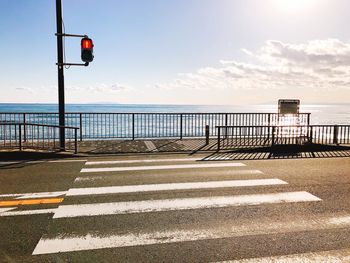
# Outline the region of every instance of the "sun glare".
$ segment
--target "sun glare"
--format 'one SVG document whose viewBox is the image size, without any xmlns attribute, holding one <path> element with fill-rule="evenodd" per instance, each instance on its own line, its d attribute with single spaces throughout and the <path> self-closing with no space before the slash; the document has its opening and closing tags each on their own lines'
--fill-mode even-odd
<svg viewBox="0 0 350 263">
<path fill-rule="evenodd" d="M 308 8 L 312 6 L 315 1 L 316 0 L 275 0 L 276 4 L 279 8 L 287 11 L 300 10 Z"/>
</svg>

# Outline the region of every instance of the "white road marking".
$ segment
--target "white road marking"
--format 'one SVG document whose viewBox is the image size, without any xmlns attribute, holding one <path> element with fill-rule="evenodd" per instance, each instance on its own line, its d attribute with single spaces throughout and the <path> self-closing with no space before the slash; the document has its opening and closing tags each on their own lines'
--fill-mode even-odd
<svg viewBox="0 0 350 263">
<path fill-rule="evenodd" d="M 238 260 L 227 261 L 217 262 L 218 263 L 272 263 L 321 263 L 330 263 L 328 262 L 337 263 L 350 262 L 350 249 L 343 249 L 339 250 L 321 251 L 307 253 L 295 254 L 279 256 L 268 257 L 254 258 Z"/>
<path fill-rule="evenodd" d="M 109 175 L 96 176 L 88 175 L 90 176 L 77 177 L 75 180 L 75 182 L 81 182 L 92 181 L 105 180 L 110 178 L 114 176 L 116 174 L 107 174 Z M 263 172 L 259 170 L 233 170 L 229 172 L 232 175 L 250 175 L 259 174 L 263 174 Z"/>
<path fill-rule="evenodd" d="M 157 147 L 156 147 L 152 141 L 144 141 L 144 142 L 146 146 L 149 151 L 158 151 Z"/>
<path fill-rule="evenodd" d="M 113 235 L 105 237 L 88 234 L 85 236 L 79 237 L 61 237 L 50 239 L 41 238 L 31 255 L 48 254 L 62 252 L 80 251 L 94 249 L 121 247 L 125 247 L 143 245 L 159 244 L 168 243 L 190 241 L 197 240 L 212 239 L 222 237 L 221 235 L 207 231 L 176 231 L 170 232 L 159 232 L 147 234 L 137 234 Z"/>
<path fill-rule="evenodd" d="M 87 177 L 79 177 L 75 178 L 74 182 L 80 182 L 93 181 L 102 180 L 106 178 L 105 176 L 89 176 Z"/>
<path fill-rule="evenodd" d="M 16 209 L 18 207 L 11 207 L 7 208 L 0 208 L 0 214 L 8 211 Z"/>
<path fill-rule="evenodd" d="M 335 229 L 343 227 L 341 226 L 332 224 L 332 218 L 335 219 L 337 217 L 328 217 L 320 218 L 318 215 L 307 219 L 303 218 L 292 218 L 288 221 L 271 222 L 270 220 L 245 223 L 242 225 L 228 225 L 218 226 L 207 229 L 176 230 L 145 233 L 133 233 L 121 235 L 101 233 L 95 232 L 82 235 L 70 235 L 67 233 L 63 233 L 51 238 L 46 238 L 42 237 L 33 252 L 33 255 L 89 250 L 93 250 L 105 248 L 113 248 L 135 246 L 142 246 L 156 244 L 160 244 L 191 241 L 210 240 L 256 235 L 262 235 L 286 233 L 292 233 L 304 231 L 320 230 Z M 271 261 L 266 260 L 261 262 L 281 262 L 279 261 Z M 306 262 L 304 261 L 286 261 L 289 262 Z M 332 262 L 334 261 L 315 261 L 318 262 Z M 247 261 L 250 262 L 259 262 L 261 261 Z M 348 252 L 344 255 L 349 256 Z"/>
<path fill-rule="evenodd" d="M 84 164 L 87 165 L 91 165 L 116 164 L 120 164 L 139 163 L 144 163 L 163 162 L 183 162 L 190 161 L 188 162 L 195 161 L 199 161 L 202 159 L 200 158 L 179 158 L 177 159 L 148 159 L 130 160 L 121 160 L 103 161 L 89 161 Z"/>
<path fill-rule="evenodd" d="M 349 225 L 350 223 L 350 216 L 346 216 L 342 217 L 332 218 L 330 223 L 338 225 Z"/>
<path fill-rule="evenodd" d="M 56 192 L 47 192 L 29 193 L 24 193 L 8 194 L 4 194 L 0 195 L 0 198 L 5 197 L 18 197 L 14 199 L 29 199 L 36 198 L 53 197 L 57 197 L 66 194 L 66 191 L 58 191 Z"/>
<path fill-rule="evenodd" d="M 200 168 L 210 168 L 231 167 L 241 167 L 246 165 L 242 163 L 205 163 L 203 164 L 194 164 L 176 165 L 144 166 L 121 167 L 117 167 L 97 168 L 84 168 L 80 171 L 83 173 L 100 172 L 110 172 L 127 171 L 148 170 L 156 170 L 175 169 L 179 169 Z"/>
<path fill-rule="evenodd" d="M 56 208 L 54 209 L 43 209 L 31 210 L 27 210 L 13 211 L 0 213 L 0 217 L 13 216 L 20 216 L 29 215 L 44 214 L 55 213 L 56 209 Z"/>
<path fill-rule="evenodd" d="M 103 187 L 81 188 L 72 188 L 67 192 L 67 196 L 95 195 L 106 194 L 133 193 L 155 191 L 182 190 L 205 189 L 221 188 L 238 187 L 260 186 L 273 185 L 279 185 L 288 184 L 288 183 L 279 179 L 254 179 L 252 180 L 236 180 L 216 181 L 200 182 L 178 183 L 151 184 L 141 185 L 135 185 L 115 186 Z"/>
<path fill-rule="evenodd" d="M 47 162 L 52 163 L 62 163 L 77 162 L 87 162 L 87 160 L 85 159 L 66 159 L 68 160 L 63 159 L 61 160 L 52 160 Z"/>
<path fill-rule="evenodd" d="M 6 161 L 0 162 L 0 165 L 15 164 L 24 164 L 24 163 L 28 164 L 32 164 L 49 163 L 61 163 L 78 162 L 87 162 L 87 160 L 85 159 L 71 159 L 67 160 L 63 159 L 61 160 L 44 160 L 30 161 L 26 160 L 16 161 Z"/>
<path fill-rule="evenodd" d="M 154 212 L 180 210 L 199 209 L 216 208 L 236 206 L 284 203 L 322 201 L 319 198 L 307 192 L 287 192 L 283 193 L 259 194 L 249 195 L 225 196 L 190 198 L 176 199 L 154 200 L 122 202 L 108 203 L 89 204 L 67 205 L 63 205 L 59 206 L 53 218 L 79 217 L 82 216 L 110 215 L 140 213 Z"/>
<path fill-rule="evenodd" d="M 29 194 L 18 197 L 15 199 L 26 199 L 41 198 L 45 198 L 56 197 L 61 196 L 66 194 L 66 191 L 61 191 L 63 192 L 58 192 L 48 193 L 44 194 L 38 193 Z"/>
<path fill-rule="evenodd" d="M 2 161 L 4 162 L 0 162 L 0 165 L 6 165 L 13 164 L 17 164 L 21 162 L 16 161 L 18 162 L 12 161 Z"/>
</svg>

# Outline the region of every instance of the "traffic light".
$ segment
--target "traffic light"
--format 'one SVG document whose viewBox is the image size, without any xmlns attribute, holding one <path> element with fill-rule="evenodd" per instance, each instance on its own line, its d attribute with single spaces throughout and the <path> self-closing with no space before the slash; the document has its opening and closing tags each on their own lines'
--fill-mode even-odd
<svg viewBox="0 0 350 263">
<path fill-rule="evenodd" d="M 93 54 L 93 42 L 90 38 L 84 37 L 81 41 L 81 57 L 82 61 L 87 62 L 87 63 L 92 62 L 94 57 Z"/>
</svg>

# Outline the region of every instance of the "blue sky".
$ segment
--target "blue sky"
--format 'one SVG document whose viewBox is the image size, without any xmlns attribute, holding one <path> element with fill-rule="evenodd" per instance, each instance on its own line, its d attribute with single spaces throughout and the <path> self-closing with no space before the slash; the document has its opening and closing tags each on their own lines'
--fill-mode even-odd
<svg viewBox="0 0 350 263">
<path fill-rule="evenodd" d="M 95 41 L 95 60 L 87 68 L 75 67 L 65 71 L 66 89 L 66 101 L 72 103 L 106 102 L 125 103 L 227 104 L 263 103 L 281 98 L 299 98 L 306 102 L 347 102 L 350 95 L 350 20 L 348 13 L 350 2 L 345 0 L 135 0 L 62 0 L 66 32 L 87 34 Z M 0 17 L 1 60 L 0 67 L 0 102 L 57 102 L 57 90 L 55 22 L 55 0 L 1 0 Z M 68 62 L 80 62 L 80 39 L 68 38 L 66 42 L 66 56 Z"/>
</svg>

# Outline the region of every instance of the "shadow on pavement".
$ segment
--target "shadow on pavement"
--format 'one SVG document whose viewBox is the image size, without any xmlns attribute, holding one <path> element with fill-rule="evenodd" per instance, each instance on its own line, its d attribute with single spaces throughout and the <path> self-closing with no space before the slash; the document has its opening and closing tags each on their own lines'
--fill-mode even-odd
<svg viewBox="0 0 350 263">
<path fill-rule="evenodd" d="M 318 145 L 314 145 L 302 145 L 296 146 L 288 145 L 284 145 L 269 147 L 254 148 L 244 149 L 239 149 L 230 151 L 220 152 L 216 152 L 208 156 L 203 160 L 253 160 L 276 159 L 284 159 L 307 158 L 325 158 L 346 157 L 350 157 L 350 146 L 332 146 Z"/>
<path fill-rule="evenodd" d="M 194 153 L 202 151 L 212 151 L 216 150 L 217 146 L 217 139 L 211 139 L 208 145 L 204 139 L 182 139 L 184 140 L 176 139 L 144 139 L 142 140 L 116 140 L 84 141 L 79 143 L 79 152 L 83 154 L 104 154 L 147 153 L 159 153 L 182 152 L 190 152 Z"/>
<path fill-rule="evenodd" d="M 0 169 L 12 169 L 19 168 L 30 165 L 36 164 L 32 162 L 36 161 L 57 160 L 67 158 L 71 158 L 75 156 L 71 153 L 49 152 L 43 152 L 21 151 L 14 151 L 12 152 L 0 152 L 0 165 Z"/>
</svg>

